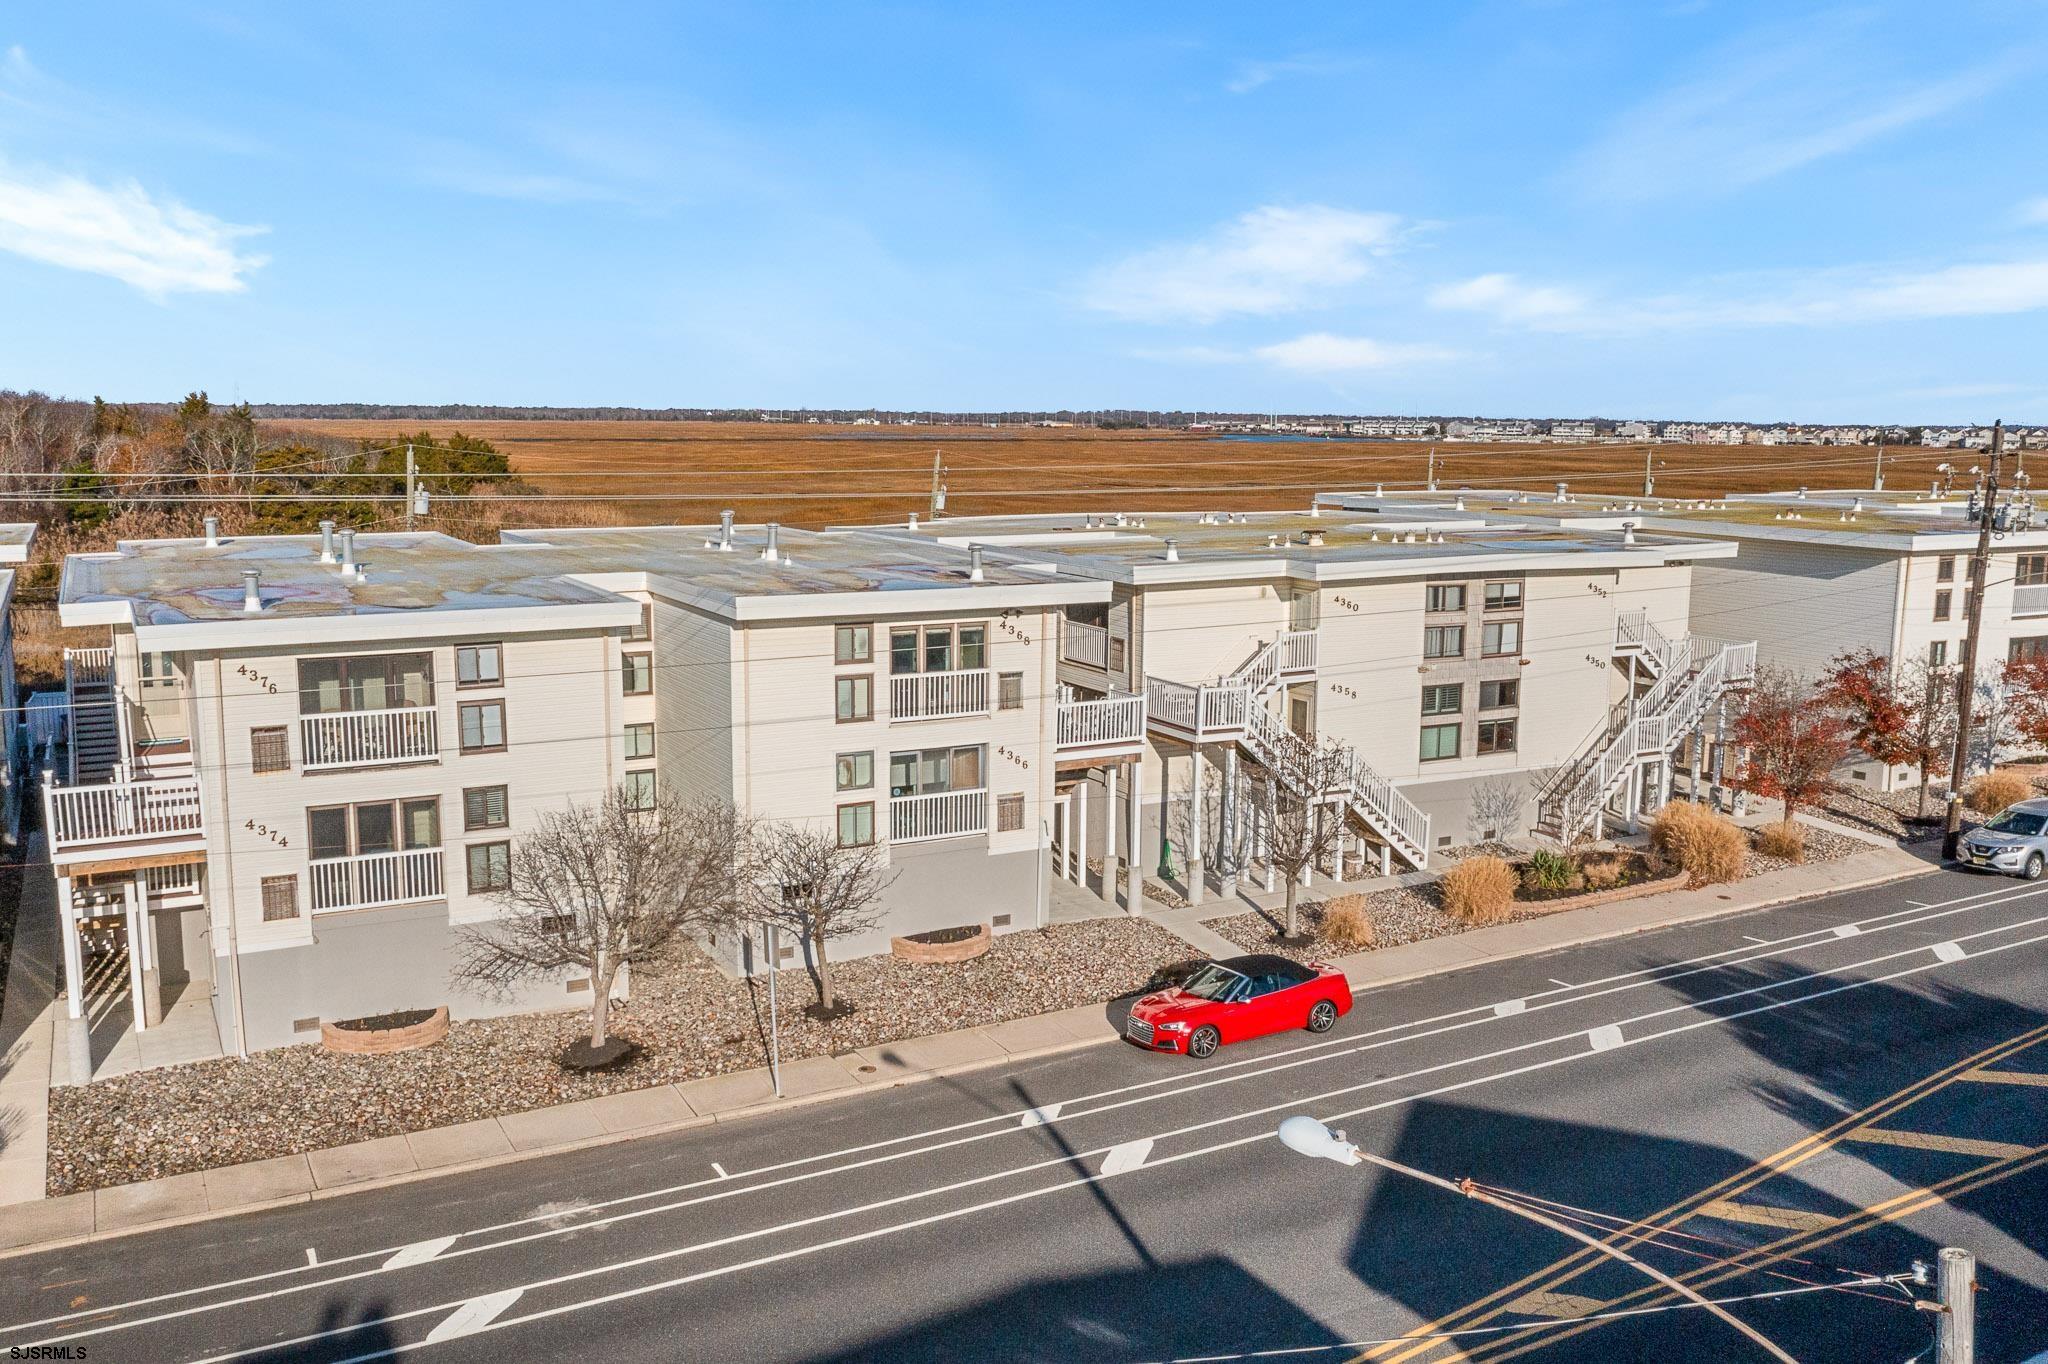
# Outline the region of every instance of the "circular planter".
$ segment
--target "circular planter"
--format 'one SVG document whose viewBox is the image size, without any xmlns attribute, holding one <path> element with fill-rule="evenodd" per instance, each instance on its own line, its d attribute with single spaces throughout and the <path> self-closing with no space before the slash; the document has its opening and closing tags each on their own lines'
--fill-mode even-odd
<svg viewBox="0 0 2048 1364">
<path fill-rule="evenodd" d="M 321 1023 L 321 1046 L 330 1052 L 354 1055 L 381 1055 L 424 1048 L 444 1039 L 449 1029 L 449 1014 L 446 1005 L 430 1011 L 414 1011 L 368 1019 Z M 391 1020 L 388 1026 L 380 1026 L 387 1019 Z"/>
<path fill-rule="evenodd" d="M 900 959 L 926 964 L 946 964 L 966 961 L 986 953 L 992 944 L 993 934 L 991 925 L 985 923 L 954 929 L 938 930 L 891 939 L 892 954 Z"/>
</svg>

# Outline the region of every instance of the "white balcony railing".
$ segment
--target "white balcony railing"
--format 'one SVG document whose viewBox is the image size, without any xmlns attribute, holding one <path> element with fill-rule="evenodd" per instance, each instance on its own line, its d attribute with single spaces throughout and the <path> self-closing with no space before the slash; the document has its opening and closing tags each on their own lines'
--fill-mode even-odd
<svg viewBox="0 0 2048 1364">
<path fill-rule="evenodd" d="M 1316 671 L 1318 660 L 1318 634 L 1313 630 L 1288 630 L 1279 636 L 1279 671 L 1284 674 L 1312 673 Z"/>
<path fill-rule="evenodd" d="M 890 805 L 890 840 L 901 843 L 980 834 L 988 831 L 987 792 L 984 788 L 892 798 Z"/>
<path fill-rule="evenodd" d="M 1062 618 L 1060 629 L 1060 657 L 1064 661 L 1105 671 L 1124 672 L 1126 658 L 1126 641 L 1113 635 L 1104 627 Z"/>
<path fill-rule="evenodd" d="M 444 895 L 443 849 L 436 847 L 310 861 L 309 866 L 313 910 L 317 912 L 366 908 L 435 899 Z"/>
<path fill-rule="evenodd" d="M 63 786 L 44 783 L 46 826 L 53 851 L 88 845 L 167 840 L 201 836 L 203 825 L 199 783 L 196 777 L 151 781 L 123 781 L 91 785 Z"/>
<path fill-rule="evenodd" d="M 326 713 L 302 717 L 303 766 L 309 770 L 438 760 L 439 753 L 436 711 L 431 707 Z"/>
<path fill-rule="evenodd" d="M 891 721 L 938 719 L 986 715 L 991 711 L 991 673 L 987 668 L 897 675 L 891 677 Z"/>
<path fill-rule="evenodd" d="M 1184 731 L 1205 736 L 1217 731 L 1234 732 L 1243 730 L 1248 721 L 1251 704 L 1251 689 L 1242 682 L 1193 686 L 1155 677 L 1147 679 L 1147 704 L 1151 721 Z"/>
<path fill-rule="evenodd" d="M 1144 738 L 1146 723 L 1146 698 L 1140 694 L 1082 701 L 1059 702 L 1056 720 L 1056 747 L 1063 749 L 1089 749 L 1136 744 Z"/>
<path fill-rule="evenodd" d="M 73 685 L 100 683 L 110 680 L 113 670 L 113 650 L 109 647 L 93 648 L 67 648 L 64 653 L 67 682 Z"/>
<path fill-rule="evenodd" d="M 2024 584 L 2015 587 L 2011 612 L 2015 616 L 2031 616 L 2048 614 L 2048 584 Z"/>
</svg>

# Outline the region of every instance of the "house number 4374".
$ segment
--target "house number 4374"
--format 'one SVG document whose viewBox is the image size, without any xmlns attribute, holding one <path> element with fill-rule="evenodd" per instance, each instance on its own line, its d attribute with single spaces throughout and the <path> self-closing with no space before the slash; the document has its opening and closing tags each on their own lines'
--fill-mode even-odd
<svg viewBox="0 0 2048 1364">
<path fill-rule="evenodd" d="M 272 828 L 265 824 L 252 819 L 245 820 L 245 829 L 249 830 L 281 847 L 289 847 L 288 836 L 281 830 Z"/>
</svg>

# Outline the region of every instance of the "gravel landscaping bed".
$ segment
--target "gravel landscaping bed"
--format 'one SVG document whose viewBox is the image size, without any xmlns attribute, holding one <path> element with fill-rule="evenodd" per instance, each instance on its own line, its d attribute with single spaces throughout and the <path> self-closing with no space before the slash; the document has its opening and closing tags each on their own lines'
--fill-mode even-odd
<svg viewBox="0 0 2048 1364">
<path fill-rule="evenodd" d="M 1387 947 L 1464 932 L 1474 927 L 1442 910 L 1435 881 L 1378 892 L 1363 897 L 1377 934 L 1376 947 Z M 1277 953 L 1298 961 L 1326 961 L 1351 951 L 1316 939 L 1300 946 L 1277 940 L 1284 922 L 1284 910 L 1268 911 L 1258 910 L 1205 922 L 1207 926 L 1244 950 Z M 1837 860 L 1860 850 L 1863 845 L 1844 835 L 1806 825 L 1805 860 L 1810 863 Z M 1506 844 L 1482 844 L 1446 850 L 1432 856 L 1432 865 L 1486 853 L 1514 860 L 1524 853 Z M 1534 902 L 1517 906 L 1506 922 L 1542 918 L 1561 911 L 1558 907 Z M 1791 865 L 1782 859 L 1770 858 L 1751 850 L 1744 878 Z M 1313 934 L 1321 916 L 1321 902 L 1303 901 L 1298 907 L 1301 929 Z"/>
<path fill-rule="evenodd" d="M 1865 845 L 1847 836 L 1804 824 L 1804 862 L 1811 863 L 1839 860 L 1861 850 Z M 1744 879 L 1768 872 L 1782 869 L 1793 864 L 1785 859 L 1767 856 L 1754 848 L 1755 831 L 1751 831 L 1752 847 L 1745 865 Z"/>
<path fill-rule="evenodd" d="M 1917 789 L 1889 792 L 1880 792 L 1852 787 L 1837 787 L 1822 799 L 1817 812 L 1835 821 L 1905 841 L 1920 841 L 1941 836 L 1938 825 L 1911 826 L 1905 821 L 1920 810 L 1920 796 Z M 1945 787 L 1933 787 L 1927 794 L 1925 807 L 1928 818 L 1939 819 L 1944 811 L 1947 794 Z M 1986 817 L 1965 803 L 1965 826 L 1980 822 Z"/>
<path fill-rule="evenodd" d="M 690 946 L 670 962 L 638 972 L 632 1001 L 612 1009 L 612 1031 L 644 1048 L 633 1064 L 602 1074 L 570 1074 L 554 1064 L 554 1054 L 588 1030 L 584 1012 L 535 1014 L 456 1022 L 443 1042 L 421 1050 L 378 1057 L 337 1055 L 308 1044 L 55 1089 L 50 1093 L 48 1193 L 66 1193 L 310 1150 L 766 1064 L 767 982 L 733 981 Z M 1004 935 L 982 957 L 948 966 L 921 965 L 885 955 L 834 965 L 834 992 L 860 1006 L 854 1014 L 822 1025 L 801 1013 L 814 993 L 803 970 L 783 971 L 778 980 L 781 1055 L 791 1060 L 1108 1000 L 1145 988 L 1164 967 L 1191 956 L 1183 941 L 1150 922 L 1119 917 Z"/>
</svg>

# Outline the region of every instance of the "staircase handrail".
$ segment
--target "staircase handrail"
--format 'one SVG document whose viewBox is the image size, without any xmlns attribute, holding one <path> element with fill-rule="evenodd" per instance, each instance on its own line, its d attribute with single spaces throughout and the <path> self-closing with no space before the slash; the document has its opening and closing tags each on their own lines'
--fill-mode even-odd
<svg viewBox="0 0 2048 1364">
<path fill-rule="evenodd" d="M 1345 786 L 1341 789 L 1348 803 L 1361 807 L 1368 820 L 1406 845 L 1402 850 L 1411 861 L 1420 864 L 1428 849 L 1429 816 L 1402 794 L 1395 784 L 1372 767 L 1355 749 L 1345 746 Z M 1306 750 L 1312 741 L 1290 730 L 1262 707 L 1254 707 L 1254 718 L 1248 732 L 1256 748 L 1271 756 L 1290 746 Z M 1288 769 L 1268 761 L 1267 768 L 1284 774 Z M 1316 795 L 1337 794 L 1336 789 Z"/>
</svg>

